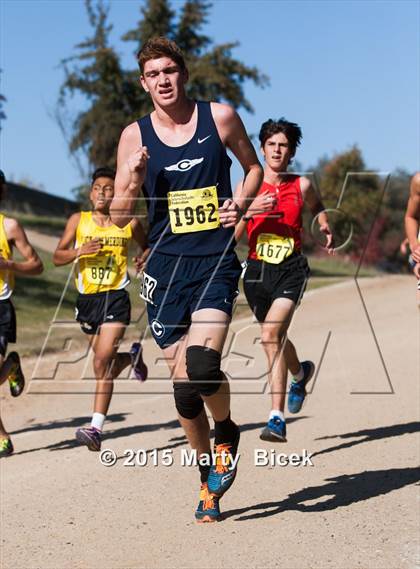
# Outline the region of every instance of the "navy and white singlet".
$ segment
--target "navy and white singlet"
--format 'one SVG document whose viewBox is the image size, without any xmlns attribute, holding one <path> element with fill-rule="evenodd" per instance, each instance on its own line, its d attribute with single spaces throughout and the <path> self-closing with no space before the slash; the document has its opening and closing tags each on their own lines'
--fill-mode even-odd
<svg viewBox="0 0 420 569">
<path fill-rule="evenodd" d="M 217 210 L 225 200 L 232 197 L 230 174 L 231 161 L 219 136 L 211 111 L 210 102 L 197 102 L 197 125 L 195 133 L 189 142 L 179 147 L 172 147 L 165 144 L 157 137 L 149 114 L 138 121 L 143 145 L 147 146 L 150 157 L 147 164 L 147 172 L 143 190 L 147 203 L 150 228 L 149 243 L 155 252 L 173 255 L 203 256 L 217 254 L 233 250 L 235 245 L 233 228 L 226 229 L 220 226 Z"/>
</svg>

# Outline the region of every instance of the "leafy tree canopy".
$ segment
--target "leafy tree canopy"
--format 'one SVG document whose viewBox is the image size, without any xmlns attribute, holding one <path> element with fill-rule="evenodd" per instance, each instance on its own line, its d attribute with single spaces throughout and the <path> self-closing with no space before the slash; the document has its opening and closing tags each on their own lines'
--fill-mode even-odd
<svg viewBox="0 0 420 569">
<path fill-rule="evenodd" d="M 138 85 L 138 71 L 133 57 L 133 69 L 124 69 L 117 51 L 109 42 L 112 26 L 109 22 L 109 5 L 103 0 L 85 0 L 87 13 L 92 32 L 91 36 L 75 46 L 76 53 L 61 62 L 65 77 L 60 90 L 56 114 L 57 120 L 68 143 L 70 153 L 75 158 L 83 178 L 87 178 L 87 171 L 102 165 L 115 166 L 117 145 L 121 131 L 128 124 L 151 110 L 150 98 Z M 136 52 L 150 37 L 163 35 L 175 40 L 184 52 L 190 75 L 190 80 L 187 89 L 188 95 L 197 99 L 225 101 L 237 108 L 253 110 L 244 93 L 244 82 L 250 81 L 261 87 L 268 85 L 268 79 L 255 67 L 249 67 L 235 58 L 232 53 L 238 43 L 232 42 L 215 46 L 211 38 L 201 32 L 207 21 L 211 5 L 203 0 L 186 0 L 175 12 L 167 0 L 148 0 L 140 10 L 141 16 L 135 28 L 124 34 L 123 41 L 136 43 Z M 85 106 L 73 116 L 70 110 L 71 100 L 76 95 L 82 96 Z"/>
</svg>

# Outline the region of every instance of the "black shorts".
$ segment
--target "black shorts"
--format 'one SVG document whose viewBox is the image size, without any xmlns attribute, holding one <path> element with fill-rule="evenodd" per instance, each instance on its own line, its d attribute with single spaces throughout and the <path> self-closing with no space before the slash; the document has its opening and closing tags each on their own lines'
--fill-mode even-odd
<svg viewBox="0 0 420 569">
<path fill-rule="evenodd" d="M 105 292 L 89 294 L 79 294 L 76 303 L 76 320 L 80 323 L 82 331 L 90 335 L 95 335 L 100 333 L 101 324 L 117 322 L 129 325 L 131 316 L 131 307 L 130 300 L 127 290 L 113 290 Z"/>
<path fill-rule="evenodd" d="M 238 283 L 241 272 L 241 266 L 234 252 L 228 252 L 223 258 L 221 254 L 202 257 L 177 256 L 158 253 L 153 253 L 147 263 L 143 277 L 141 296 L 147 303 L 149 325 L 155 340 L 161 348 L 167 347 L 177 341 L 188 331 L 193 313 L 198 310 L 208 308 L 218 309 L 231 316 L 235 299 L 238 294 Z"/>
<path fill-rule="evenodd" d="M 293 301 L 297 306 L 303 294 L 310 274 L 310 270 L 305 256 L 296 253 L 278 265 L 270 264 L 258 260 L 248 259 L 247 264 L 247 268 L 244 277 L 244 290 L 247 301 L 251 309 L 260 323 L 264 321 L 271 306 L 275 299 L 280 298 L 287 298 Z"/>
<path fill-rule="evenodd" d="M 1 355 L 5 356 L 7 349 L 7 343 L 16 343 L 16 321 L 15 310 L 13 305 L 10 299 L 0 300 L 0 341 L 1 351 L 5 351 Z"/>
</svg>

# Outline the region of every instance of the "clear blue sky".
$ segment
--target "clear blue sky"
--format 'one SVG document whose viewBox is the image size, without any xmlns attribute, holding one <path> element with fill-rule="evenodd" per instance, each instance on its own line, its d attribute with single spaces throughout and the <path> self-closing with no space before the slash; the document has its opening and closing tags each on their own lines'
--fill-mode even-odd
<svg viewBox="0 0 420 569">
<path fill-rule="evenodd" d="M 392 171 L 401 166 L 411 172 L 419 169 L 419 100 L 419 1 L 275 1 L 218 0 L 214 3 L 205 32 L 218 43 L 237 40 L 241 43 L 233 54 L 248 64 L 256 66 L 271 78 L 271 86 L 262 91 L 249 84 L 245 86 L 246 95 L 255 109 L 255 115 L 240 111 L 248 131 L 256 133 L 264 120 L 281 116 L 300 123 L 305 138 L 296 158 L 307 168 L 323 156 L 346 150 L 356 142 L 361 148 L 368 167 L 384 171 Z M 72 54 L 74 45 L 90 34 L 83 2 L 79 0 L 2 0 L 0 4 L 1 29 L 0 66 L 3 70 L 0 90 L 7 98 L 5 109 L 7 116 L 1 135 L 0 163 L 7 176 L 15 179 L 28 178 L 52 193 L 70 197 L 70 189 L 81 183 L 76 167 L 69 157 L 65 142 L 52 116 L 63 75 L 59 67 L 60 60 Z M 139 20 L 141 2 L 136 0 L 113 0 L 111 4 L 110 20 L 114 25 L 112 39 L 127 66 L 132 60 L 133 44 L 121 42 L 119 38 Z M 241 171 L 236 166 L 233 170 L 233 182 L 238 180 Z M 174 9 L 184 2 L 172 2 Z"/>
</svg>

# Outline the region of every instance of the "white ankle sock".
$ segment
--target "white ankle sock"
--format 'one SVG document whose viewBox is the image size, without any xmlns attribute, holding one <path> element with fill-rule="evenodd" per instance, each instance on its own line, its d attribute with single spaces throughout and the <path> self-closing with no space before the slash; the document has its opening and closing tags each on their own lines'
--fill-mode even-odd
<svg viewBox="0 0 420 569">
<path fill-rule="evenodd" d="M 101 431 L 102 431 L 105 419 L 105 415 L 95 412 L 92 417 L 91 426 Z"/>
<path fill-rule="evenodd" d="M 269 420 L 270 420 L 275 417 L 281 417 L 279 418 L 283 421 L 285 420 L 283 412 L 280 411 L 280 410 L 272 409 L 269 416 Z"/>
</svg>

